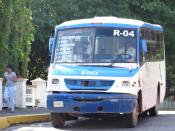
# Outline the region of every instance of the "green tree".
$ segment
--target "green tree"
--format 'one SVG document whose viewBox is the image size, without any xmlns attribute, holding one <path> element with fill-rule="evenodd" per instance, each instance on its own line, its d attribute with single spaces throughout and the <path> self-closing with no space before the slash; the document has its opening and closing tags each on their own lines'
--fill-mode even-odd
<svg viewBox="0 0 175 131">
<path fill-rule="evenodd" d="M 29 56 L 31 49 L 30 50 L 31 42 L 34 37 L 33 38 L 34 27 L 31 16 L 32 14 L 30 7 L 31 3 L 31 1 L 21 0 L 2 0 L 0 3 L 1 3 L 0 10 L 0 14 L 1 18 L 0 25 L 1 29 L 0 34 L 0 61 L 0 74 L 2 75 L 5 63 L 6 64 L 12 64 L 17 73 L 18 74 L 24 76 L 27 74 L 27 64 L 29 60 Z"/>
<path fill-rule="evenodd" d="M 159 24 L 163 26 L 165 33 L 166 54 L 167 68 L 167 75 L 167 84 L 169 88 L 175 88 L 175 67 L 173 66 L 175 63 L 175 54 L 174 56 L 175 45 L 174 43 L 175 39 L 174 35 L 175 29 L 175 24 L 174 20 L 175 16 L 175 3 L 171 0 L 112 0 L 82 0 L 84 1 L 78 0 L 36 0 L 38 1 L 33 0 L 32 3 L 33 18 L 36 26 L 35 40 L 32 45 L 32 50 L 33 52 L 30 57 L 31 63 L 29 70 L 29 79 L 33 79 L 37 77 L 41 77 L 46 79 L 47 74 L 46 69 L 49 65 L 48 42 L 49 37 L 54 34 L 54 26 L 63 22 L 69 20 L 84 18 L 88 18 L 96 16 L 112 16 L 128 18 L 139 19 L 147 22 Z M 36 52 L 37 49 L 42 50 L 42 53 Z M 37 65 L 33 64 L 37 62 Z"/>
<path fill-rule="evenodd" d="M 48 41 L 50 36 L 53 36 L 54 30 L 55 25 L 59 24 L 62 22 L 69 20 L 83 18 L 88 18 L 96 16 L 105 16 L 110 15 L 122 17 L 128 17 L 129 15 L 127 0 L 125 1 L 121 0 L 115 1 L 117 0 L 107 0 L 109 1 L 103 0 L 82 0 L 84 1 L 76 0 L 48 0 L 50 1 L 44 0 L 36 0 L 38 1 L 33 0 L 32 3 L 33 18 L 35 25 L 36 29 L 35 36 L 35 40 L 32 45 L 32 52 L 30 56 L 29 70 L 28 77 L 29 79 L 33 79 L 39 77 L 44 78 L 42 79 L 47 79 L 47 69 L 49 65 L 50 59 L 49 60 L 50 57 L 48 51 Z"/>
<path fill-rule="evenodd" d="M 13 14 L 11 14 L 13 7 L 13 0 L 7 0 L 9 1 L 3 0 L 1 0 L 0 9 L 0 18 L 1 16 L 0 23 L 0 74 L 1 76 L 4 68 L 4 65 L 8 62 L 8 58 L 9 54 L 8 49 L 8 40 L 10 32 L 10 26 L 12 17 L 11 15 Z"/>
</svg>

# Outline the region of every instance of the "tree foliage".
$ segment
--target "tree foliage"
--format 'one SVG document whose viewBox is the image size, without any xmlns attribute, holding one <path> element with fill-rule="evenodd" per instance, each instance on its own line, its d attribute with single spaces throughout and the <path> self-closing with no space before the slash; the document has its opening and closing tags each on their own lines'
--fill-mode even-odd
<svg viewBox="0 0 175 131">
<path fill-rule="evenodd" d="M 88 18 L 96 16 L 112 16 L 130 18 L 143 20 L 148 22 L 155 23 L 159 24 L 163 26 L 165 31 L 166 54 L 167 60 L 167 71 L 174 70 L 175 67 L 172 66 L 168 63 L 174 63 L 174 58 L 173 53 L 175 46 L 173 43 L 175 38 L 173 34 L 175 31 L 175 25 L 174 21 L 175 15 L 175 3 L 170 0 L 116 0 L 82 0 L 84 1 L 76 0 L 36 0 L 38 1 L 33 0 L 32 6 L 34 23 L 35 23 L 36 27 L 35 41 L 33 42 L 32 49 L 36 48 L 44 51 L 41 53 L 32 53 L 31 57 L 31 64 L 32 66 L 35 62 L 39 63 L 37 65 L 29 69 L 30 78 L 33 79 L 33 78 L 41 76 L 46 79 L 47 74 L 46 69 L 49 65 L 48 44 L 48 40 L 50 36 L 54 34 L 54 26 L 63 22 L 69 20 L 84 18 Z M 167 77 L 168 80 L 173 79 L 174 80 L 173 74 L 168 74 Z"/>
<path fill-rule="evenodd" d="M 27 72 L 27 65 L 29 60 L 29 56 L 31 49 L 31 41 L 33 41 L 34 37 L 33 38 L 34 26 L 32 20 L 32 12 L 30 7 L 31 3 L 31 1 L 21 0 L 1 0 L 0 3 L 0 18 L 1 16 L 0 23 L 0 73 L 2 77 L 2 75 L 5 64 L 12 64 L 18 75 L 26 76 Z"/>
<path fill-rule="evenodd" d="M 175 45 L 174 43 L 175 39 L 174 35 L 175 29 L 175 24 L 174 20 L 175 16 L 175 2 L 171 0 L 48 0 L 33 0 L 29 1 L 21 0 L 0 0 L 0 17 L 1 15 L 0 24 L 0 53 L 1 51 L 0 60 L 0 72 L 2 72 L 2 68 L 4 64 L 10 62 L 14 64 L 16 68 L 20 68 L 21 74 L 26 74 L 26 71 L 29 79 L 33 79 L 37 77 L 41 77 L 47 80 L 47 69 L 49 65 L 50 57 L 48 51 L 48 40 L 50 36 L 53 36 L 55 26 L 65 21 L 75 19 L 88 18 L 96 16 L 112 16 L 128 18 L 139 19 L 147 22 L 159 24 L 163 26 L 165 33 L 166 54 L 167 68 L 167 83 L 168 87 L 174 88 L 175 84 L 175 67 L 173 66 L 175 63 L 175 54 L 174 56 Z M 34 36 L 35 40 L 31 43 L 33 36 L 34 28 L 32 22 L 32 17 L 35 27 L 35 32 Z M 28 73 L 27 71 L 27 62 L 29 62 Z M 27 59 L 30 53 L 30 61 Z"/>
</svg>

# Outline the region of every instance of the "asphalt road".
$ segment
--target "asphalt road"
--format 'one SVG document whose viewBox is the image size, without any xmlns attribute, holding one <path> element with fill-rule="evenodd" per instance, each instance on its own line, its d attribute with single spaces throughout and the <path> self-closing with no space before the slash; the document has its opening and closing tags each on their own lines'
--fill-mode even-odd
<svg viewBox="0 0 175 131">
<path fill-rule="evenodd" d="M 65 127 L 58 129 L 53 128 L 50 122 L 37 123 L 27 124 L 22 124 L 12 126 L 8 128 L 4 129 L 4 131 L 64 131 L 62 130 L 69 131 L 175 131 L 175 111 L 160 111 L 159 114 L 159 116 L 155 117 L 143 116 L 139 117 L 139 122 L 136 128 L 126 128 L 125 126 L 124 119 L 121 117 L 114 118 L 108 119 L 94 119 L 82 118 L 77 121 L 70 121 L 66 122 Z"/>
</svg>

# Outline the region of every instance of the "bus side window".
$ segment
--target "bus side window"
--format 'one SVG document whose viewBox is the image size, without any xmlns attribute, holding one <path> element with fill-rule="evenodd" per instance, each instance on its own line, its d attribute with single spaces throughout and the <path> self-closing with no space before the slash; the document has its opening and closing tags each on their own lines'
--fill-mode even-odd
<svg viewBox="0 0 175 131">
<path fill-rule="evenodd" d="M 141 28 L 140 37 L 140 39 L 145 39 L 147 42 L 147 48 L 148 52 L 145 54 L 143 54 L 141 45 L 140 46 L 140 61 L 141 65 L 144 61 L 151 61 L 162 60 L 164 57 L 164 53 L 163 48 L 164 50 L 163 43 L 163 33 L 161 32 L 157 32 L 147 28 Z"/>
<path fill-rule="evenodd" d="M 146 37 L 147 43 L 148 51 L 145 56 L 147 62 L 148 61 L 152 61 L 156 60 L 156 45 L 155 32 L 154 31 L 150 29 L 146 29 Z"/>
<path fill-rule="evenodd" d="M 145 61 L 150 61 L 151 53 L 150 45 L 151 39 L 151 33 L 149 29 L 145 29 L 145 38 L 147 42 L 147 53 L 145 55 Z"/>
<path fill-rule="evenodd" d="M 147 43 L 148 51 L 145 56 L 147 62 L 148 61 L 152 61 L 163 60 L 164 58 L 164 53 L 163 48 L 164 50 L 163 39 L 163 34 L 162 32 L 154 31 L 150 29 L 146 29 L 145 33 L 145 37 L 147 41 Z"/>
<path fill-rule="evenodd" d="M 163 33 L 161 32 L 157 32 L 156 35 L 156 50 L 157 48 L 156 53 L 157 60 L 162 60 L 164 58 L 164 54 L 163 47 L 164 49 L 163 44 Z"/>
<path fill-rule="evenodd" d="M 163 31 L 160 36 L 161 45 L 162 49 L 161 47 L 162 51 L 161 50 L 162 54 L 162 60 L 163 60 L 165 56 L 164 55 L 164 48 L 165 50 L 164 44 L 164 40 Z"/>
<path fill-rule="evenodd" d="M 140 64 L 142 65 L 144 61 L 145 63 L 145 55 L 142 50 L 142 46 L 143 45 L 139 44 L 140 46 L 139 47 L 140 53 L 138 54 L 140 54 L 139 58 L 140 60 Z M 146 36 L 145 32 L 145 29 L 143 28 L 141 28 L 140 33 L 140 40 L 145 39 L 146 39 L 145 34 Z"/>
</svg>

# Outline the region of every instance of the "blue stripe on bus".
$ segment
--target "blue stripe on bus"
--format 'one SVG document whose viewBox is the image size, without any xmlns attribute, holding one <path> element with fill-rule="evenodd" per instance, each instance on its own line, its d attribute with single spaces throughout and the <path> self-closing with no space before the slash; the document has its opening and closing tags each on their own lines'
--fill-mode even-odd
<svg viewBox="0 0 175 131">
<path fill-rule="evenodd" d="M 107 90 L 114 84 L 114 80 L 105 80 L 89 79 L 79 79 L 68 78 L 64 79 L 64 80 L 66 87 L 70 89 L 71 90 Z"/>
<path fill-rule="evenodd" d="M 74 28 L 79 28 L 94 27 L 104 27 L 119 28 L 136 28 L 145 27 L 155 30 L 163 31 L 162 27 L 160 26 L 153 25 L 148 23 L 145 23 L 141 26 L 137 25 L 139 26 L 136 25 L 126 24 L 110 23 L 94 24 L 96 23 L 87 23 L 83 24 L 77 24 L 64 26 L 62 25 L 58 25 L 56 26 L 56 30 L 60 30 Z"/>
<path fill-rule="evenodd" d="M 140 27 L 142 27 L 149 28 L 154 30 L 163 31 L 163 29 L 160 25 L 160 27 L 155 25 L 154 26 L 148 23 L 144 23 L 144 25 Z"/>
<path fill-rule="evenodd" d="M 88 24 L 77 24 L 64 26 L 60 25 L 56 26 L 56 30 L 59 30 L 73 28 L 78 28 L 93 27 L 112 27 L 127 28 L 138 28 L 139 26 L 127 24 L 119 24 L 111 23 L 97 24 L 91 23 L 93 24 L 89 23 L 86 23 Z"/>
<path fill-rule="evenodd" d="M 127 69 L 129 68 L 124 68 L 108 67 L 92 66 L 81 66 L 61 65 L 57 65 L 57 68 L 54 68 L 54 70 L 52 70 L 51 75 L 55 75 L 68 76 L 93 76 L 110 77 L 131 77 L 135 75 L 139 70 L 139 68 L 135 68 L 131 70 Z"/>
</svg>

